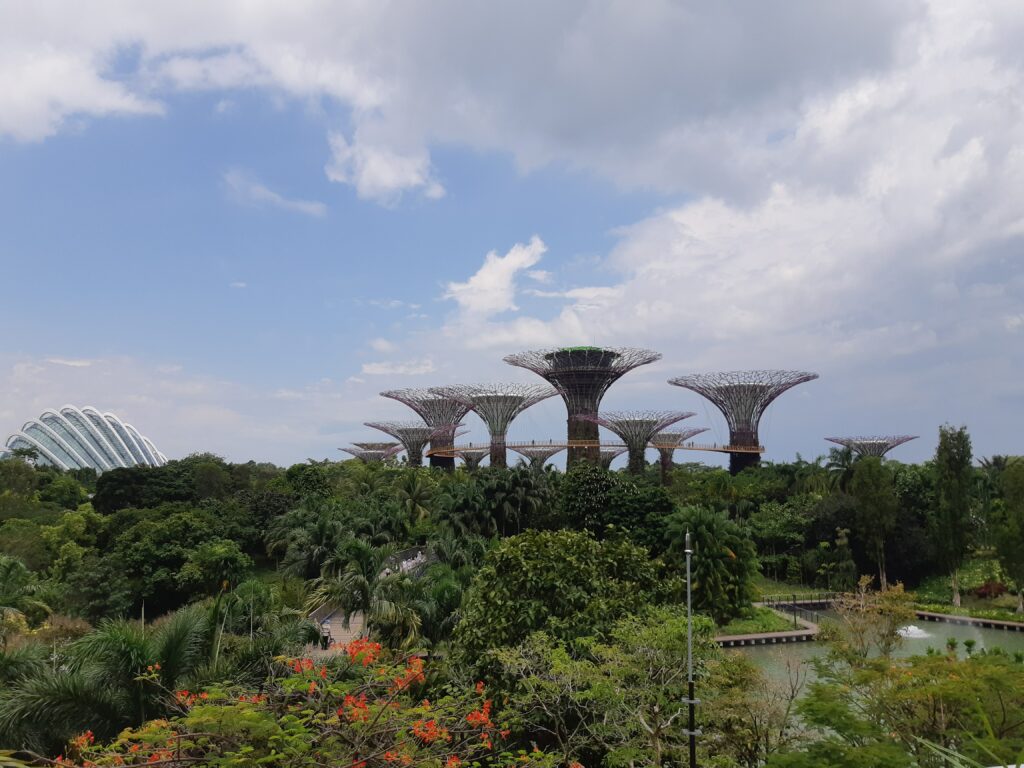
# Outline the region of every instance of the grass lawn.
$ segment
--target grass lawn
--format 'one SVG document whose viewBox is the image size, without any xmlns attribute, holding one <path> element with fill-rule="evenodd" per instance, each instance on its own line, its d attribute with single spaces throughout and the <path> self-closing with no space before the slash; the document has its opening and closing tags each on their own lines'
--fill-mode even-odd
<svg viewBox="0 0 1024 768">
<path fill-rule="evenodd" d="M 773 580 L 758 573 L 754 580 L 755 594 L 754 601 L 758 600 L 765 595 L 805 595 L 824 592 L 824 589 L 802 585 L 797 585 L 785 582 Z"/>
<path fill-rule="evenodd" d="M 727 624 L 716 629 L 716 633 L 720 635 L 737 635 L 789 631 L 794 629 L 792 620 L 783 617 L 769 609 L 755 606 L 752 610 L 752 615 L 748 617 L 735 619 Z"/>
</svg>

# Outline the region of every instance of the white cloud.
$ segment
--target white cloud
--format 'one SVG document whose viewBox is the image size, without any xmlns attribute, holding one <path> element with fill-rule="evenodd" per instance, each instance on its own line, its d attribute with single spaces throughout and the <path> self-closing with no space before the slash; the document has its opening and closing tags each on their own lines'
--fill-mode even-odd
<svg viewBox="0 0 1024 768">
<path fill-rule="evenodd" d="M 525 275 L 536 282 L 545 283 L 549 283 L 552 279 L 553 275 L 550 271 L 542 270 L 528 270 Z"/>
<path fill-rule="evenodd" d="M 223 179 L 232 198 L 239 203 L 260 207 L 268 206 L 315 217 L 324 217 L 327 212 L 327 206 L 321 202 L 287 198 L 263 185 L 249 173 L 240 169 L 232 169 L 224 173 Z"/>
<path fill-rule="evenodd" d="M 444 298 L 455 300 L 464 316 L 472 318 L 487 318 L 500 313 L 516 309 L 515 296 L 518 275 L 536 264 L 548 249 L 539 237 L 535 236 L 527 244 L 517 243 L 503 257 L 494 251 L 488 253 L 481 268 L 465 282 L 451 282 L 447 286 Z"/>
<path fill-rule="evenodd" d="M 48 358 L 44 361 L 51 364 L 77 368 L 83 368 L 92 366 L 94 361 L 85 359 Z"/>
<path fill-rule="evenodd" d="M 404 191 L 419 190 L 429 199 L 440 199 L 445 193 L 443 186 L 433 178 L 428 151 L 422 148 L 400 153 L 387 145 L 377 145 L 359 138 L 351 145 L 341 133 L 334 132 L 329 135 L 331 159 L 324 169 L 330 180 L 354 186 L 359 197 L 385 204 L 396 203 Z"/>
<path fill-rule="evenodd" d="M 382 338 L 375 338 L 370 340 L 369 344 L 372 349 L 376 351 L 385 353 L 395 351 L 395 345 L 389 340 Z"/>
<path fill-rule="evenodd" d="M 1014 333 L 1024 328 L 1024 314 L 1019 314 L 1015 315 L 1009 315 L 1004 317 L 1004 326 L 1007 331 Z"/>
<path fill-rule="evenodd" d="M 229 287 L 233 289 L 243 289 L 247 287 L 247 283 L 242 281 L 236 281 L 229 283 Z"/>
<path fill-rule="evenodd" d="M 361 373 L 368 375 L 420 375 L 435 372 L 436 367 L 430 358 L 397 362 L 386 361 L 382 362 L 373 362 L 362 364 Z"/>
</svg>

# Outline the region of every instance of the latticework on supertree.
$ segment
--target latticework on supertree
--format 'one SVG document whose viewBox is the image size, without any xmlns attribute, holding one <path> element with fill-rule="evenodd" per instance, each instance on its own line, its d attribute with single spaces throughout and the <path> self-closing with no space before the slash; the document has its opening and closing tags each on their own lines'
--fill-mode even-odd
<svg viewBox="0 0 1024 768">
<path fill-rule="evenodd" d="M 695 412 L 669 411 L 622 411 L 597 414 L 587 414 L 579 417 L 605 427 L 622 439 L 629 451 L 628 470 L 631 474 L 643 474 L 646 467 L 645 451 L 653 436 L 670 425 L 687 418 L 694 416 Z"/>
<path fill-rule="evenodd" d="M 348 453 L 367 464 L 381 462 L 391 458 L 403 449 L 400 444 L 390 444 L 392 447 L 385 449 L 370 449 L 358 447 L 344 448 L 338 449 Z"/>
<path fill-rule="evenodd" d="M 669 474 L 672 468 L 674 452 L 687 441 L 699 434 L 708 431 L 708 427 L 696 427 L 688 429 L 665 431 L 660 431 L 650 439 L 650 445 L 659 451 L 661 480 L 663 485 L 668 485 Z"/>
<path fill-rule="evenodd" d="M 539 444 L 521 445 L 517 445 L 509 446 L 509 449 L 523 456 L 529 460 L 532 467 L 539 469 L 543 468 L 550 458 L 561 451 L 565 449 L 564 445 L 549 444 L 537 443 Z"/>
<path fill-rule="evenodd" d="M 401 444 L 396 442 L 354 442 L 351 444 L 358 448 L 374 451 L 385 451 L 396 447 L 401 451 Z"/>
<path fill-rule="evenodd" d="M 598 413 L 602 398 L 612 384 L 625 374 L 639 366 L 651 363 L 661 358 L 659 353 L 644 349 L 632 348 L 605 348 L 581 346 L 556 349 L 533 350 L 506 356 L 504 362 L 533 371 L 554 386 L 563 399 L 567 408 L 568 467 L 583 459 L 599 464 L 599 429 L 595 422 L 578 419 L 581 415 Z"/>
<path fill-rule="evenodd" d="M 609 469 L 614 459 L 623 453 L 627 450 L 627 446 L 620 446 L 610 447 L 604 446 L 599 449 L 599 462 L 601 467 L 605 469 Z"/>
<path fill-rule="evenodd" d="M 891 436 L 868 436 L 846 437 L 828 437 L 824 439 L 850 449 L 860 457 L 868 456 L 881 457 L 888 453 L 891 449 L 917 438 L 919 436 L 901 435 Z"/>
<path fill-rule="evenodd" d="M 470 471 L 474 471 L 479 468 L 480 463 L 484 457 L 488 456 L 491 452 L 490 446 L 482 447 L 458 447 L 454 452 L 457 457 L 462 459 L 466 468 Z"/>
<path fill-rule="evenodd" d="M 764 411 L 782 393 L 795 386 L 818 378 L 818 374 L 800 371 L 778 370 L 752 370 L 688 375 L 670 379 L 669 383 L 698 393 L 713 403 L 725 415 L 730 433 L 729 446 L 755 448 L 759 446 L 758 427 Z M 730 472 L 736 474 L 746 467 L 758 464 L 759 453 L 752 451 L 730 452 Z"/>
<path fill-rule="evenodd" d="M 469 407 L 455 398 L 437 393 L 428 388 L 408 388 L 381 392 L 381 396 L 399 401 L 411 408 L 430 426 L 440 428 L 459 424 L 468 412 Z M 451 439 L 441 433 L 431 441 L 431 449 L 440 450 L 440 454 L 430 456 L 430 465 L 443 468 L 450 471 L 454 469 L 455 457 L 444 450 L 452 447 Z"/>
<path fill-rule="evenodd" d="M 423 449 L 437 430 L 424 423 L 413 421 L 388 421 L 386 422 L 366 422 L 366 426 L 385 432 L 400 441 L 407 455 L 408 465 L 417 467 L 422 466 Z"/>
<path fill-rule="evenodd" d="M 479 415 L 486 425 L 490 436 L 490 466 L 507 467 L 506 448 L 506 438 L 509 425 L 523 411 L 541 401 L 558 393 L 553 387 L 545 385 L 531 385 L 516 383 L 462 385 L 434 388 L 434 392 L 457 399 Z"/>
</svg>

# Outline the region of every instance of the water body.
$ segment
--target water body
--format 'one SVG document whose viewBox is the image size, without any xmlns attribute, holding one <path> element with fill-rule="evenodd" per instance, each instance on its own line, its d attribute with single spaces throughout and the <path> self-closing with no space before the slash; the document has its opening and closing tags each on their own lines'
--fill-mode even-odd
<svg viewBox="0 0 1024 768">
<path fill-rule="evenodd" d="M 924 654 L 929 647 L 945 654 L 947 638 L 954 638 L 958 641 L 957 652 L 962 657 L 966 652 L 963 644 L 965 640 L 975 640 L 974 653 L 984 649 L 1001 648 L 1007 652 L 1024 651 L 1024 632 L 1020 632 L 927 621 L 919 619 L 901 631 L 904 640 L 893 656 L 902 657 Z M 734 651 L 746 655 L 772 678 L 786 680 L 793 666 L 813 659 L 827 652 L 827 644 L 818 642 L 743 647 Z M 828 612 L 822 612 L 823 619 L 828 616 Z"/>
</svg>

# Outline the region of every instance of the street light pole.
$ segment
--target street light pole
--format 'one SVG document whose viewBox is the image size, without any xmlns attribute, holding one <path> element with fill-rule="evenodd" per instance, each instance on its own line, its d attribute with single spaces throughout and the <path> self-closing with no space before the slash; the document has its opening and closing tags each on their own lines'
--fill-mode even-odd
<svg viewBox="0 0 1024 768">
<path fill-rule="evenodd" d="M 692 610 L 691 561 L 692 553 L 690 532 L 686 531 L 685 538 L 686 578 L 687 592 L 687 644 L 688 706 L 688 728 L 686 732 L 689 740 L 689 762 L 690 768 L 697 768 L 696 749 L 696 738 L 699 734 L 696 728 L 695 717 L 695 708 L 698 702 L 695 697 L 695 689 L 693 671 L 692 646 Z"/>
</svg>

